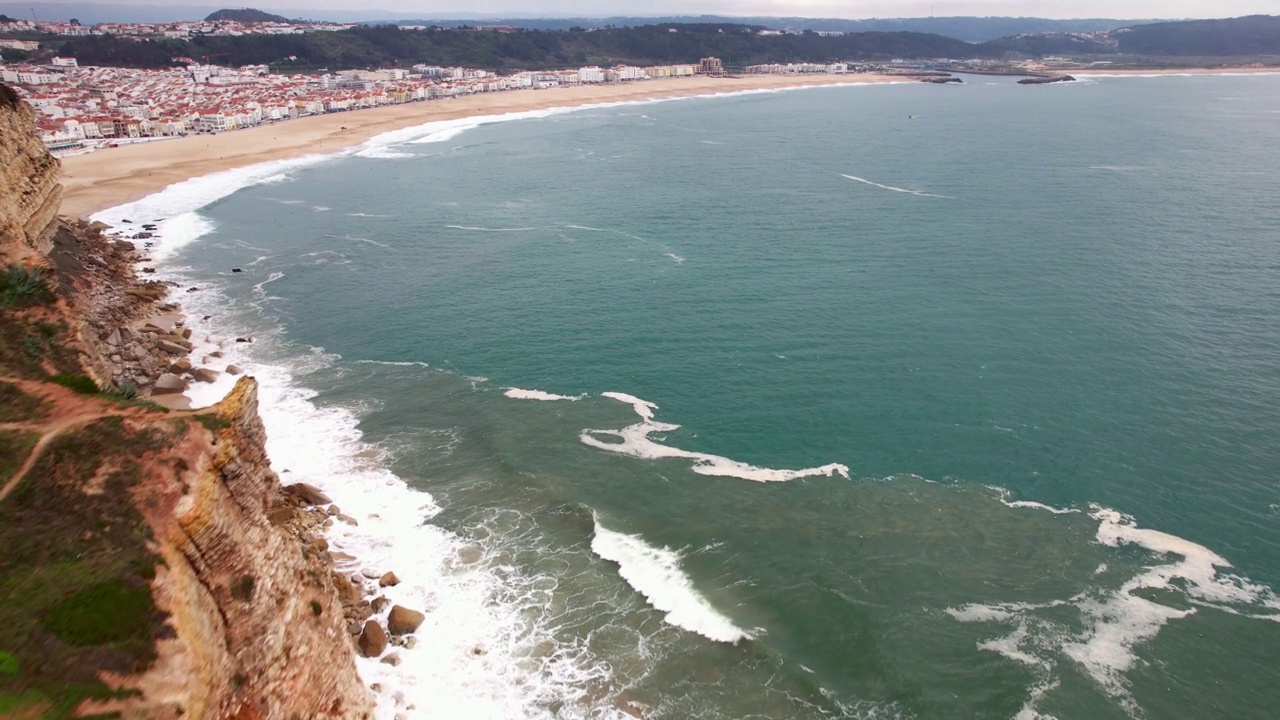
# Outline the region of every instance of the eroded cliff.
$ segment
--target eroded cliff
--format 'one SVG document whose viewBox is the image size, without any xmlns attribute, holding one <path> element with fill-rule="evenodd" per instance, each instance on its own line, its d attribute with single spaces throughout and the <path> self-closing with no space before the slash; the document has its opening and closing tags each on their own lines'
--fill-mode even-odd
<svg viewBox="0 0 1280 720">
<path fill-rule="evenodd" d="M 0 607 L 0 708 L 6 717 L 40 718 L 114 712 L 125 718 L 364 718 L 372 713 L 372 700 L 356 673 L 352 625 L 364 618 L 349 582 L 335 575 L 318 524 L 322 517 L 284 489 L 268 463 L 254 380 L 243 377 L 226 400 L 204 411 L 169 411 L 117 389 L 101 391 L 97 382 L 112 381 L 101 360 L 119 352 L 98 330 L 121 313 L 142 313 L 165 300 L 156 283 L 138 283 L 127 266 L 133 255 L 83 225 L 51 228 L 68 244 L 94 250 L 48 260 L 45 222 L 57 212 L 56 162 L 8 132 L 31 138 L 31 110 L 0 95 L 0 151 L 7 158 L 0 184 L 0 255 L 9 266 L 0 277 L 0 548 L 0 583 L 7 595 Z M 126 296 L 134 304 L 122 310 L 116 306 Z"/>
<path fill-rule="evenodd" d="M 58 213 L 63 189 L 58 180 L 60 163 L 48 153 L 33 131 L 35 116 L 33 109 L 19 98 L 11 88 L 0 84 L 0 190 L 0 237 L 8 237 L 17 243 L 5 249 L 10 259 L 21 257 L 32 251 L 46 252 L 49 248 L 48 241 Z"/>
</svg>

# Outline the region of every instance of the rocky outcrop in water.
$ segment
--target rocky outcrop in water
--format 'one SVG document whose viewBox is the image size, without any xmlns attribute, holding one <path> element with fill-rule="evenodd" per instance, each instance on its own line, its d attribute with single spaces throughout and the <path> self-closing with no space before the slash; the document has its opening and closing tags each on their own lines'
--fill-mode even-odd
<svg viewBox="0 0 1280 720">
<path fill-rule="evenodd" d="M 1021 79 L 1016 82 L 1022 85 L 1033 85 L 1048 84 L 1064 82 L 1073 82 L 1077 79 L 1070 75 L 1058 75 L 1060 76 L 1042 77 L 1034 77 Z"/>
</svg>

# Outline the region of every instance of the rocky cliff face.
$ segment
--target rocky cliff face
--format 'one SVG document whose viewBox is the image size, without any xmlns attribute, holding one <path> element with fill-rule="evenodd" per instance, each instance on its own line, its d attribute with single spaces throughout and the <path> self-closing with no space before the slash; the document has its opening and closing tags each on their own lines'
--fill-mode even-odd
<svg viewBox="0 0 1280 720">
<path fill-rule="evenodd" d="M 97 331 L 163 304 L 164 286 L 137 281 L 128 265 L 135 255 L 85 226 L 53 226 L 60 244 L 51 258 L 40 252 L 57 210 L 56 163 L 31 136 L 31 110 L 14 102 L 0 85 L 0 258 L 28 266 L 0 288 L 0 552 L 0 584 L 7 592 L 0 609 L 0 706 L 22 718 L 115 712 L 124 718 L 190 718 L 222 720 L 368 718 L 374 706 L 356 671 L 353 633 L 368 614 L 351 582 L 336 575 L 319 529 L 325 515 L 282 487 L 266 456 L 255 381 L 243 377 L 228 397 L 210 410 L 169 412 L 121 393 L 99 393 L 93 379 L 112 380 L 100 365 L 119 348 Z"/>
<path fill-rule="evenodd" d="M 281 530 L 302 512 L 290 504 L 265 456 L 263 427 L 257 413 L 257 383 L 245 377 L 224 401 L 172 446 L 173 474 L 151 473 L 151 485 L 141 490 L 149 499 L 140 509 L 154 533 L 157 552 L 163 560 L 152 587 L 157 608 L 168 615 L 173 637 L 158 641 L 156 663 L 141 676 L 116 678 L 120 686 L 139 689 L 142 696 L 107 706 L 135 717 L 156 717 L 181 708 L 195 718 L 275 719 L 368 717 L 373 706 L 355 671 L 354 650 L 322 542 Z"/>
<path fill-rule="evenodd" d="M 48 250 L 48 239 L 59 209 L 63 187 L 58 182 L 60 163 L 49 155 L 43 144 L 33 133 L 35 115 L 31 107 L 21 100 L 11 88 L 0 84 L 0 189 L 0 238 L 10 238 L 18 244 L 10 250 L 43 252 Z"/>
</svg>

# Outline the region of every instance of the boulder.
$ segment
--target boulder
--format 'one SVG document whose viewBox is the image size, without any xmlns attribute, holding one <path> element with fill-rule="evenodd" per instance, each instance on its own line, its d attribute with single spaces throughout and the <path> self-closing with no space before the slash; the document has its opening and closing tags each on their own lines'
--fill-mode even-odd
<svg viewBox="0 0 1280 720">
<path fill-rule="evenodd" d="M 177 374 L 185 373 L 191 370 L 193 366 L 190 360 L 186 357 L 182 357 L 175 361 L 169 368 L 170 372 Z"/>
<path fill-rule="evenodd" d="M 182 355 L 187 353 L 188 349 L 168 340 L 161 339 L 157 341 L 156 345 L 162 350 L 169 353 L 177 355 Z"/>
<path fill-rule="evenodd" d="M 179 334 L 185 339 L 190 340 L 192 333 L 192 329 L 183 327 Z"/>
<path fill-rule="evenodd" d="M 172 394 L 181 393 L 185 391 L 187 387 L 187 381 L 177 375 L 170 373 L 163 373 L 155 382 L 153 390 L 153 394 Z"/>
<path fill-rule="evenodd" d="M 370 658 L 379 656 L 383 653 L 387 645 L 388 637 L 386 632 L 379 623 L 372 619 L 365 622 L 357 643 L 362 655 Z"/>
<path fill-rule="evenodd" d="M 397 666 L 401 663 L 401 659 L 398 653 L 392 653 L 386 657 L 382 658 L 380 662 L 393 666 Z"/>
<path fill-rule="evenodd" d="M 108 345 L 113 346 L 119 346 L 122 341 L 121 332 L 117 329 L 107 334 L 103 341 Z"/>
<path fill-rule="evenodd" d="M 370 607 L 374 613 L 379 613 L 390 604 L 390 600 L 384 596 L 377 596 L 370 603 Z"/>
<path fill-rule="evenodd" d="M 200 382 L 211 383 L 215 382 L 219 374 L 217 371 L 209 368 L 201 367 L 191 371 L 191 376 L 196 380 Z"/>
<path fill-rule="evenodd" d="M 425 614 L 399 605 L 393 605 L 388 617 L 388 631 L 394 635 L 401 635 L 415 632 L 425 619 Z"/>
<path fill-rule="evenodd" d="M 296 483 L 284 487 L 283 491 L 300 498 L 307 503 L 313 505 L 321 505 L 328 504 L 332 502 L 330 498 L 317 488 L 306 483 Z"/>
<path fill-rule="evenodd" d="M 394 572 L 387 572 L 379 578 L 379 585 L 382 587 L 395 586 L 401 582 Z"/>
<path fill-rule="evenodd" d="M 232 364 L 228 365 L 225 371 L 230 375 L 239 375 L 244 371 L 239 366 Z"/>
</svg>

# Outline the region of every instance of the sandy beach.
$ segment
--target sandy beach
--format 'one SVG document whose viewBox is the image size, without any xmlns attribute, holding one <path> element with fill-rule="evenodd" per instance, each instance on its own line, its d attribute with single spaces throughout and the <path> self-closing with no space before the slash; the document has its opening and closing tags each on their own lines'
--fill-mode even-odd
<svg viewBox="0 0 1280 720">
<path fill-rule="evenodd" d="M 704 77 L 676 78 L 620 84 L 491 93 L 307 117 L 214 135 L 197 135 L 106 149 L 63 159 L 64 215 L 81 217 L 137 199 L 187 179 L 267 161 L 344 150 L 386 132 L 430 122 L 493 114 L 633 100 L 656 99 L 760 89 L 839 84 L 901 82 L 910 78 L 870 74 L 839 75 L 765 75 L 742 77 Z"/>
</svg>

